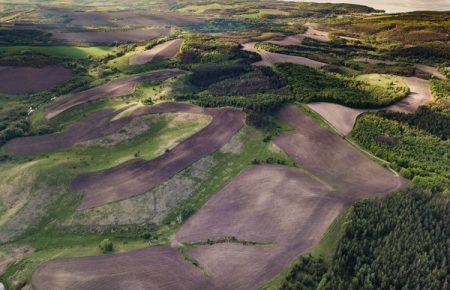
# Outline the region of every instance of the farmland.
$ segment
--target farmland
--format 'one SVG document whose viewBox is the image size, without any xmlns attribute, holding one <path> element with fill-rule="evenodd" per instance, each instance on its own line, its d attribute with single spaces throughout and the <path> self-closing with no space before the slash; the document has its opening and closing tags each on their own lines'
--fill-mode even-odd
<svg viewBox="0 0 450 290">
<path fill-rule="evenodd" d="M 362 5 L 261 0 L 145 1 L 46 1 L 38 0 L 25 3 L 0 1 L 0 289 L 246 289 L 370 289 L 407 288 L 442 289 L 446 287 L 446 225 L 448 220 L 450 111 L 449 107 L 448 12 L 429 11 L 388 14 Z"/>
</svg>

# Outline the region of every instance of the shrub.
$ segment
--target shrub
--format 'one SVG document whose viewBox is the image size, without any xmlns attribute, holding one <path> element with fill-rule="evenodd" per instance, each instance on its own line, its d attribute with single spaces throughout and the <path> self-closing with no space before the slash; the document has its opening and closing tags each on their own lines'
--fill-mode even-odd
<svg viewBox="0 0 450 290">
<path fill-rule="evenodd" d="M 104 253 L 112 252 L 113 250 L 113 245 L 112 241 L 108 239 L 105 239 L 101 241 L 99 245 L 100 250 Z"/>
</svg>

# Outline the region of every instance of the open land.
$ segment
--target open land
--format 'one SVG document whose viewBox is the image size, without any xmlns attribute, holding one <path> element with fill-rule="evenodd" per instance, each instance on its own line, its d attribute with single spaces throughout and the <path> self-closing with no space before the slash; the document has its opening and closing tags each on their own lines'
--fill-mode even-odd
<svg viewBox="0 0 450 290">
<path fill-rule="evenodd" d="M 4 67 L 0 68 L 0 93 L 9 94 L 23 94 L 47 90 L 64 83 L 71 79 L 74 76 L 71 70 L 59 65 L 52 65 L 38 68 L 36 67 Z"/>
<path fill-rule="evenodd" d="M 150 49 L 132 56 L 129 59 L 129 65 L 138 65 L 148 63 L 154 61 L 162 60 L 170 58 L 175 56 L 178 54 L 183 41 L 182 39 L 174 39 L 176 40 L 171 40 L 158 45 Z"/>
<path fill-rule="evenodd" d="M 103 85 L 84 91 L 64 96 L 45 108 L 45 118 L 50 119 L 56 116 L 62 112 L 74 106 L 90 101 L 111 97 L 124 96 L 133 93 L 137 84 L 145 80 L 165 80 L 169 78 L 177 76 L 183 73 L 181 70 L 171 70 L 169 69 L 156 72 L 152 72 L 141 75 L 131 76 L 121 79 L 115 80 Z"/>
<path fill-rule="evenodd" d="M 128 198 L 145 192 L 157 186 L 194 162 L 207 155 L 219 149 L 230 140 L 233 135 L 243 126 L 244 120 L 244 114 L 238 110 L 230 109 L 208 109 L 204 112 L 212 116 L 213 120 L 208 126 L 168 152 L 157 158 L 149 161 L 139 160 L 133 160 L 111 169 L 96 173 L 87 173 L 79 176 L 73 181 L 71 186 L 75 190 L 84 194 L 83 200 L 78 208 L 83 209 L 102 205 L 111 202 Z"/>
</svg>

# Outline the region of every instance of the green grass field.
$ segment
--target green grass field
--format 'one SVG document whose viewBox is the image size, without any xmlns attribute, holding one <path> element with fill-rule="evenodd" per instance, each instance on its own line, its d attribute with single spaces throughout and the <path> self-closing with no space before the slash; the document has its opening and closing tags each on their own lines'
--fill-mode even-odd
<svg viewBox="0 0 450 290">
<path fill-rule="evenodd" d="M 97 57 L 102 56 L 112 51 L 115 48 L 111 46 L 96 46 L 90 47 L 68 46 L 0 46 L 0 53 L 12 54 L 19 53 L 23 51 L 30 51 L 40 53 L 47 55 L 56 57 L 79 58 L 86 58 L 90 56 Z"/>
</svg>

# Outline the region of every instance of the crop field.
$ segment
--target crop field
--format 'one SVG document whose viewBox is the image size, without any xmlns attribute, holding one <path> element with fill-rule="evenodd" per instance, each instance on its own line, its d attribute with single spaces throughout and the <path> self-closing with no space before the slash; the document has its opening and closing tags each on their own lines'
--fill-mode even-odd
<svg viewBox="0 0 450 290">
<path fill-rule="evenodd" d="M 72 70 L 59 66 L 46 66 L 41 68 L 27 67 L 0 67 L 0 93 L 9 94 L 24 94 L 34 92 L 44 91 L 69 81 L 73 76 Z"/>
<path fill-rule="evenodd" d="M 52 32 L 52 36 L 54 39 L 61 40 L 72 43 L 103 44 L 107 44 L 117 42 L 128 42 L 133 41 L 138 42 L 147 41 L 168 34 L 167 29 L 160 28 L 162 29 L 138 29 L 123 31 L 94 31 L 72 32 Z"/>
<path fill-rule="evenodd" d="M 71 186 L 76 191 L 81 192 L 85 195 L 78 209 L 84 209 L 102 205 L 113 201 L 125 199 L 147 191 L 157 186 L 194 162 L 206 155 L 210 154 L 219 149 L 230 140 L 233 135 L 243 126 L 244 121 L 244 117 L 243 113 L 237 110 L 227 109 L 211 109 L 205 112 L 211 115 L 213 120 L 207 127 L 165 154 L 155 159 L 149 161 L 135 160 L 128 162 L 116 167 L 102 172 L 94 173 L 89 173 L 79 176 L 72 182 Z"/>
<path fill-rule="evenodd" d="M 446 288 L 446 220 L 449 188 L 450 90 L 449 12 L 420 11 L 390 14 L 362 5 L 295 1 L 215 0 L 190 1 L 176 0 L 55 0 L 12 1 L 0 0 L 0 289 L 162 289 L 249 290 L 426 288 Z"/>
<path fill-rule="evenodd" d="M 185 289 L 202 289 L 211 288 L 212 285 L 207 281 L 206 277 L 193 266 L 179 257 L 177 249 L 162 247 L 153 247 L 121 254 L 104 256 L 80 258 L 75 260 L 62 260 L 48 263 L 39 268 L 33 275 L 32 284 L 35 289 L 95 289 L 99 287 L 112 288 L 131 287 L 135 289 L 170 289 L 181 286 Z M 177 273 L 175 278 L 168 275 L 171 271 Z M 114 270 L 111 269 L 111 265 L 115 265 Z"/>
<path fill-rule="evenodd" d="M 144 64 L 149 62 L 167 59 L 176 56 L 180 51 L 180 49 L 183 43 L 183 39 L 174 39 L 176 40 L 171 40 L 164 43 L 158 45 L 150 49 L 140 53 L 134 55 L 129 58 L 129 65 L 137 65 Z"/>
<path fill-rule="evenodd" d="M 280 111 L 280 119 L 295 129 L 295 132 L 287 132 L 275 138 L 274 142 L 296 161 L 303 165 L 314 174 L 320 176 L 339 191 L 349 194 L 356 199 L 374 195 L 383 195 L 405 187 L 408 184 L 400 177 L 370 160 L 363 154 L 342 138 L 317 124 L 314 120 L 299 109 L 293 106 L 289 106 Z M 301 148 L 296 144 L 302 144 Z"/>
<path fill-rule="evenodd" d="M 66 96 L 63 96 L 49 106 L 45 108 L 45 118 L 50 119 L 56 116 L 62 112 L 74 106 L 90 101 L 106 98 L 127 95 L 133 93 L 137 84 L 145 80 L 163 80 L 180 75 L 182 72 L 178 70 L 163 70 L 165 71 L 153 72 L 136 76 L 132 76 L 117 80 L 111 82 L 88 90 Z"/>
<path fill-rule="evenodd" d="M 0 52 L 3 52 L 7 54 L 12 54 L 17 53 L 23 51 L 28 51 L 40 53 L 50 56 L 58 57 L 77 58 L 86 58 L 90 56 L 99 57 L 104 55 L 112 51 L 114 47 L 108 46 L 76 47 L 78 46 L 0 46 Z"/>
</svg>

